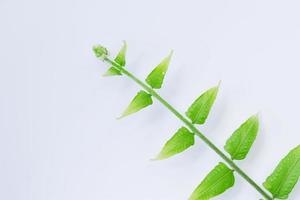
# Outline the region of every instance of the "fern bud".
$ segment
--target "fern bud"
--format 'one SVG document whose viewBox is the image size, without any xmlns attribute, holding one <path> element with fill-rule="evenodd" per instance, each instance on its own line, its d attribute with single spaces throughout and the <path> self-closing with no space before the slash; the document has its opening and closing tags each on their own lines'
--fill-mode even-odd
<svg viewBox="0 0 300 200">
<path fill-rule="evenodd" d="M 108 56 L 108 50 L 104 47 L 100 45 L 95 45 L 93 48 L 94 54 L 95 52 L 96 57 L 102 60 L 106 57 Z"/>
</svg>

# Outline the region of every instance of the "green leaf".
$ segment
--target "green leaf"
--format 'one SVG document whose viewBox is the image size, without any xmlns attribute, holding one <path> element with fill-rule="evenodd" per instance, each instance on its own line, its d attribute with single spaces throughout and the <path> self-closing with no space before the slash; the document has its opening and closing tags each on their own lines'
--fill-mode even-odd
<svg viewBox="0 0 300 200">
<path fill-rule="evenodd" d="M 203 93 L 202 95 L 195 100 L 186 113 L 187 116 L 191 119 L 193 124 L 204 124 L 206 120 L 218 93 L 219 85 L 217 86 L 212 88 Z"/>
<path fill-rule="evenodd" d="M 123 45 L 121 49 L 118 54 L 114 60 L 117 63 L 122 67 L 125 66 L 126 62 L 127 43 L 124 41 Z M 122 74 L 118 69 L 114 67 L 110 67 L 105 74 L 102 75 L 105 76 L 111 76 L 122 75 Z"/>
<path fill-rule="evenodd" d="M 125 66 L 126 62 L 126 57 L 127 47 L 127 43 L 124 41 L 123 45 L 121 49 L 118 54 L 114 60 L 116 62 L 121 66 Z"/>
<path fill-rule="evenodd" d="M 170 157 L 181 152 L 182 152 L 191 146 L 194 145 L 194 134 L 190 132 L 187 128 L 183 127 L 181 127 L 173 136 L 172 138 L 168 140 L 159 154 L 156 159 L 161 160 L 161 159 L 165 159 Z"/>
<path fill-rule="evenodd" d="M 300 145 L 299 145 L 288 153 L 288 155 L 283 158 L 273 172 L 266 180 L 263 184 L 266 189 L 272 193 L 274 198 L 281 199 L 287 199 L 290 192 L 291 192 L 295 185 L 298 181 L 300 174 Z"/>
<path fill-rule="evenodd" d="M 190 200 L 208 200 L 220 194 L 221 194 L 234 185 L 235 180 L 233 172 L 233 170 L 229 169 L 224 163 L 220 162 L 205 178 L 195 190 L 189 199 Z"/>
<path fill-rule="evenodd" d="M 142 90 L 137 93 L 137 94 L 126 109 L 123 113 L 120 118 L 122 118 L 129 115 L 139 111 L 140 110 L 152 104 L 153 102 L 151 96 L 151 95 L 146 92 Z"/>
<path fill-rule="evenodd" d="M 159 65 L 155 67 L 153 71 L 147 76 L 146 81 L 151 87 L 156 89 L 160 89 L 163 83 L 164 78 L 166 73 L 167 72 L 171 57 L 172 57 L 173 52 L 171 52 L 167 57 L 163 59 Z"/>
<path fill-rule="evenodd" d="M 232 135 L 227 141 L 225 146 L 224 149 L 230 154 L 232 159 L 235 160 L 241 160 L 245 158 L 249 151 L 256 138 L 258 132 L 259 126 L 259 121 L 257 115 L 255 115 L 246 120 Z"/>
<path fill-rule="evenodd" d="M 113 67 L 111 67 L 102 75 L 105 76 L 113 76 L 122 75 L 122 73 L 117 69 Z"/>
</svg>

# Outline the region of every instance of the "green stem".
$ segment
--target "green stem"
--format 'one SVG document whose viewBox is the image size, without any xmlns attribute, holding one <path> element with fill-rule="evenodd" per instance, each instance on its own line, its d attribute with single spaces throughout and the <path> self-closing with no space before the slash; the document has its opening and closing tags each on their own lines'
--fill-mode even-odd
<svg viewBox="0 0 300 200">
<path fill-rule="evenodd" d="M 139 85 L 145 90 L 148 92 L 160 102 L 179 119 L 196 135 L 201 139 L 214 151 L 229 165 L 231 166 L 234 171 L 235 171 L 242 177 L 259 192 L 262 196 L 268 200 L 273 200 L 273 198 L 267 193 L 253 180 L 240 168 L 227 156 L 203 134 L 185 117 L 181 114 L 172 106 L 155 91 L 150 87 L 136 77 L 117 63 L 106 57 L 104 57 L 103 61 L 106 62 L 110 64 L 117 69 L 127 76 Z"/>
</svg>

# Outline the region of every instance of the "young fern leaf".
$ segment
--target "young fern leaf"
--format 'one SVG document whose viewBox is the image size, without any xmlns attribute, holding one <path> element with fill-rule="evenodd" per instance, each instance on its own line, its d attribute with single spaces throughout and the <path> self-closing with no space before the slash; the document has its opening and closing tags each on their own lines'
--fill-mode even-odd
<svg viewBox="0 0 300 200">
<path fill-rule="evenodd" d="M 151 73 L 147 76 L 146 80 L 145 80 L 147 84 L 151 86 L 151 87 L 156 89 L 160 89 L 163 83 L 164 78 L 166 73 L 168 69 L 169 64 L 173 53 L 173 51 L 171 51 L 171 52 L 167 57 L 162 60 L 160 64 L 155 67 Z"/>
<path fill-rule="evenodd" d="M 146 92 L 142 90 L 137 93 L 137 94 L 126 109 L 123 113 L 119 119 L 134 113 L 139 111 L 140 110 L 152 104 L 153 103 L 151 95 Z"/>
<path fill-rule="evenodd" d="M 245 158 L 249 151 L 256 138 L 258 132 L 259 126 L 259 121 L 257 115 L 254 115 L 245 121 L 232 135 L 227 141 L 226 144 L 224 148 L 231 156 L 232 160 L 241 160 Z"/>
<path fill-rule="evenodd" d="M 191 120 L 193 124 L 204 124 L 206 120 L 218 93 L 219 85 L 217 86 L 212 88 L 204 92 L 201 96 L 197 98 L 189 108 L 186 113 L 187 117 L 189 117 Z"/>
<path fill-rule="evenodd" d="M 121 49 L 118 54 L 114 60 L 117 63 L 121 66 L 125 66 L 126 62 L 127 43 L 124 41 L 123 45 Z M 119 70 L 114 67 L 110 67 L 103 75 L 104 76 L 115 76 L 122 75 L 122 74 Z"/>
<path fill-rule="evenodd" d="M 155 98 L 179 119 L 197 136 L 227 163 L 234 170 L 229 169 L 224 163 L 219 163 L 206 177 L 191 195 L 190 200 L 208 200 L 222 193 L 234 185 L 235 178 L 234 180 L 233 170 L 248 182 L 254 188 L 267 200 L 273 200 L 274 198 L 264 190 L 215 145 L 201 132 L 192 124 L 203 124 L 207 117 L 218 93 L 218 86 L 210 89 L 200 96 L 191 106 L 186 113 L 191 122 L 181 114 L 155 91 L 153 88 L 160 88 L 167 70 L 169 62 L 171 56 L 167 57 L 162 63 L 168 63 L 163 67 L 158 67 L 158 69 L 154 69 L 148 77 L 147 83 L 152 87 L 148 86 L 121 65 L 119 60 L 113 60 L 108 57 L 108 52 L 106 48 L 100 45 L 98 45 L 93 48 L 96 57 L 111 65 L 144 89 L 137 94 L 132 101 L 121 117 L 123 117 L 136 112 L 152 104 L 152 97 Z M 281 165 L 286 166 L 291 164 L 290 162 L 296 166 L 288 170 L 287 181 L 283 181 L 278 190 L 276 197 L 280 198 L 282 191 L 289 191 L 294 185 L 298 179 L 300 172 L 298 163 L 299 157 L 299 153 L 298 146 L 296 152 L 291 154 L 294 156 L 289 156 L 291 153 L 283 160 L 293 160 L 291 161 L 282 161 L 271 176 L 267 180 L 264 185 L 268 190 L 273 191 L 273 188 L 277 183 L 286 178 L 285 175 L 281 176 L 282 171 L 287 171 Z M 186 149 L 194 144 L 194 136 L 190 133 L 190 135 L 184 134 L 188 132 L 183 128 L 170 139 L 165 146 L 158 157 L 158 159 L 169 157 Z M 157 70 L 161 68 L 165 70 Z M 156 80 L 156 76 L 160 78 Z M 273 175 L 277 173 L 280 175 Z M 288 164 L 282 164 L 288 162 Z M 124 58 L 125 63 L 125 55 Z"/>
<path fill-rule="evenodd" d="M 195 190 L 192 194 L 189 200 L 208 200 L 212 198 L 221 194 L 234 185 L 235 180 L 233 172 L 233 170 L 229 169 L 224 163 L 220 162 L 205 178 Z"/>
<path fill-rule="evenodd" d="M 300 145 L 288 152 L 288 155 L 283 158 L 273 172 L 266 180 L 263 184 L 263 185 L 267 190 L 271 192 L 274 198 L 281 199 L 287 199 L 290 192 L 291 192 L 295 185 L 298 181 L 300 174 Z"/>
<path fill-rule="evenodd" d="M 93 46 L 93 51 L 96 57 L 102 60 L 106 57 L 108 56 L 108 50 L 104 47 L 100 45 L 97 45 Z"/>
<path fill-rule="evenodd" d="M 173 136 L 172 138 L 168 140 L 159 154 L 156 158 L 158 160 L 160 160 L 165 159 L 182 152 L 189 148 L 190 146 L 194 145 L 194 134 L 190 132 L 187 128 L 183 127 L 181 127 Z"/>
</svg>

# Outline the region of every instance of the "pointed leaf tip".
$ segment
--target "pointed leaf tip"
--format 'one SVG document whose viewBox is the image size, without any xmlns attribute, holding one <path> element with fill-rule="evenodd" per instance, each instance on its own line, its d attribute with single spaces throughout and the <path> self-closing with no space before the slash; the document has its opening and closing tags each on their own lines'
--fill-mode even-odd
<svg viewBox="0 0 300 200">
<path fill-rule="evenodd" d="M 209 172 L 209 173 L 200 184 L 194 191 L 189 199 L 190 200 L 208 200 L 212 198 L 221 194 L 234 185 L 235 180 L 234 176 L 233 171 L 224 164 L 224 163 L 220 162 L 213 170 Z"/>
<path fill-rule="evenodd" d="M 272 193 L 273 197 L 277 199 L 287 199 L 290 193 L 291 192 L 298 181 L 300 174 L 300 145 L 293 149 L 283 158 L 275 169 L 272 173 L 266 180 L 263 184 L 263 185 L 268 191 Z"/>
<path fill-rule="evenodd" d="M 190 132 L 187 128 L 183 127 L 179 128 L 175 134 L 174 134 L 172 138 L 168 140 L 159 154 L 156 158 L 155 160 L 160 160 L 168 158 L 172 156 L 180 153 L 184 151 L 194 144 L 194 134 Z"/>
<path fill-rule="evenodd" d="M 115 58 L 114 61 L 120 65 L 122 67 L 124 67 L 126 63 L 126 57 L 127 47 L 127 43 L 124 41 L 123 45 L 118 54 Z M 103 76 L 118 76 L 123 74 L 116 68 L 112 66 L 112 67 L 109 68 L 106 73 L 103 74 Z"/>
<path fill-rule="evenodd" d="M 115 63 L 116 62 L 121 66 L 125 66 L 126 62 L 126 56 L 127 48 L 127 44 L 125 40 L 123 43 L 123 45 L 121 49 L 115 59 Z"/>
<path fill-rule="evenodd" d="M 224 147 L 225 150 L 230 154 L 232 159 L 235 160 L 241 160 L 245 158 L 250 150 L 256 138 L 258 132 L 259 126 L 259 122 L 258 117 L 257 115 L 253 115 L 244 122 L 232 135 L 227 141 L 225 146 Z"/>
<path fill-rule="evenodd" d="M 120 119 L 124 117 L 139 111 L 140 110 L 152 104 L 153 103 L 151 95 L 146 92 L 142 90 L 140 91 L 139 91 L 129 105 L 123 113 L 118 119 Z"/>
<path fill-rule="evenodd" d="M 161 61 L 161 63 L 156 66 L 151 73 L 147 76 L 146 81 L 151 87 L 156 89 L 160 89 L 163 83 L 165 75 L 168 69 L 169 64 L 173 53 L 173 51 L 171 51 L 169 55 Z"/>
<path fill-rule="evenodd" d="M 191 120 L 193 124 L 204 124 L 212 107 L 218 93 L 219 87 L 219 85 L 216 86 L 206 91 L 199 97 L 197 98 L 189 108 L 186 113 L 187 117 L 189 117 Z"/>
</svg>

